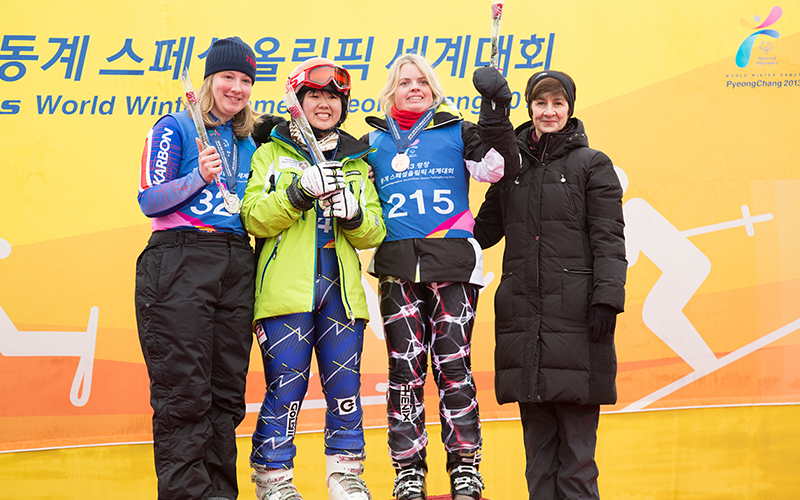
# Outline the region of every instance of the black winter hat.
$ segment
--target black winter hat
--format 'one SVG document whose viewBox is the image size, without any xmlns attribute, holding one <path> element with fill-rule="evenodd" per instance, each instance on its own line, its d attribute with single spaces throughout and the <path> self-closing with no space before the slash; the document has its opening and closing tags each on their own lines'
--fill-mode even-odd
<svg viewBox="0 0 800 500">
<path fill-rule="evenodd" d="M 570 76 L 565 73 L 557 71 L 546 70 L 534 74 L 530 77 L 527 83 L 525 97 L 529 115 L 531 114 L 530 107 L 533 91 L 537 83 L 547 78 L 551 78 L 557 80 L 562 86 L 567 95 L 567 99 L 569 107 L 569 116 L 571 117 L 574 112 L 574 104 L 576 96 L 576 85 Z"/>
<path fill-rule="evenodd" d="M 213 43 L 207 54 L 204 79 L 210 75 L 218 72 L 231 70 L 238 71 L 247 75 L 255 82 L 256 68 L 257 68 L 254 51 L 244 42 L 238 37 L 232 37 L 228 38 L 220 39 Z"/>
</svg>

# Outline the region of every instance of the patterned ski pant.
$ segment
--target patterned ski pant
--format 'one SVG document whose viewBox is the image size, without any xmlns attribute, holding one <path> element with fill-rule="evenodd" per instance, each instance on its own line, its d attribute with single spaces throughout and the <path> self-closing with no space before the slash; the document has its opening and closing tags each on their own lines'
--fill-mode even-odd
<svg viewBox="0 0 800 500">
<path fill-rule="evenodd" d="M 416 283 L 385 276 L 380 279 L 380 306 L 389 358 L 389 383 L 387 404 L 389 452 L 395 468 L 425 459 L 428 439 L 425 427 L 424 386 L 427 370 L 427 356 L 430 351 L 432 371 L 439 393 L 439 415 L 442 426 L 441 435 L 447 453 L 460 456 L 460 461 L 478 464 L 480 460 L 481 436 L 478 404 L 475 386 L 471 371 L 470 344 L 478 292 L 478 286 L 462 282 Z"/>
<path fill-rule="evenodd" d="M 313 312 L 259 319 L 256 328 L 264 364 L 267 387 L 252 440 L 251 462 L 271 468 L 292 468 L 296 450 L 293 440 L 295 434 L 298 414 L 308 388 L 312 351 L 316 354 L 321 384 L 327 405 L 324 440 L 326 455 L 343 454 L 363 457 L 365 448 L 360 391 L 360 366 L 363 344 L 364 320 L 350 321 L 341 303 L 340 284 L 335 250 L 323 248 L 321 255 L 322 272 L 315 284 L 315 307 Z"/>
</svg>

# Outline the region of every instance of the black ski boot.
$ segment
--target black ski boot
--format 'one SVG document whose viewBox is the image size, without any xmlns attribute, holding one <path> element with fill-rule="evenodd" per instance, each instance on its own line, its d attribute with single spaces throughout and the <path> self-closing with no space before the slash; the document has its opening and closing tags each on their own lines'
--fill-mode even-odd
<svg viewBox="0 0 800 500">
<path fill-rule="evenodd" d="M 480 500 L 484 486 L 481 475 L 475 462 L 474 457 L 462 457 L 458 455 L 448 453 L 447 469 L 450 476 L 451 488 L 451 496 L 452 500 L 465 500 L 469 499 Z"/>
<path fill-rule="evenodd" d="M 395 480 L 393 494 L 397 500 L 426 500 L 426 481 L 427 465 L 422 461 L 406 465 L 401 467 L 397 472 L 397 476 Z"/>
</svg>

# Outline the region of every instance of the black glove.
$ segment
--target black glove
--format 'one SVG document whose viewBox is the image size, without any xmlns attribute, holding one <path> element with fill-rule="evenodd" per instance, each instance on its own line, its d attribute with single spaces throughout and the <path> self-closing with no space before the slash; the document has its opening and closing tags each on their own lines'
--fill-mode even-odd
<svg viewBox="0 0 800 500">
<path fill-rule="evenodd" d="M 497 125 L 507 122 L 510 111 L 510 106 L 512 94 L 505 78 L 499 70 L 489 66 L 485 66 L 476 69 L 473 74 L 473 83 L 476 89 L 482 95 L 482 101 L 479 120 L 479 123 L 486 126 Z"/>
<path fill-rule="evenodd" d="M 506 79 L 500 71 L 490 66 L 484 66 L 476 69 L 473 74 L 473 83 L 476 89 L 481 95 L 485 99 L 493 101 L 497 104 L 507 105 L 511 103 L 512 94 L 508 86 Z"/>
<path fill-rule="evenodd" d="M 592 336 L 593 340 L 600 342 L 613 335 L 615 329 L 617 312 L 613 307 L 605 304 L 596 304 L 591 306 L 591 318 Z"/>
<path fill-rule="evenodd" d="M 260 145 L 269 141 L 271 132 L 274 127 L 286 120 L 282 117 L 268 114 L 263 114 L 258 117 L 254 125 L 254 129 L 251 136 L 256 143 Z"/>
</svg>

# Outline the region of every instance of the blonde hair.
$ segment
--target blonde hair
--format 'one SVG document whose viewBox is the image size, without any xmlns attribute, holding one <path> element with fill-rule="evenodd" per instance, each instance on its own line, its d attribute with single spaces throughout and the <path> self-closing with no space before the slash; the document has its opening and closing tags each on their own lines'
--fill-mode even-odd
<svg viewBox="0 0 800 500">
<path fill-rule="evenodd" d="M 380 94 L 380 100 L 383 104 L 383 111 L 388 115 L 391 109 L 395 104 L 395 95 L 400 79 L 400 69 L 405 64 L 414 64 L 420 71 L 426 79 L 430 88 L 431 88 L 434 106 L 438 106 L 445 98 L 443 88 L 431 65 L 423 56 L 411 53 L 407 53 L 402 55 L 395 60 L 390 68 L 386 84 Z"/>
<path fill-rule="evenodd" d="M 197 93 L 198 102 L 203 118 L 204 125 L 208 128 L 213 128 L 224 124 L 221 120 L 213 118 L 210 113 L 214 106 L 214 98 L 212 92 L 212 81 L 215 74 L 211 74 L 203 80 L 202 84 Z M 252 108 L 248 102 L 233 118 L 232 129 L 237 138 L 242 139 L 251 135 L 253 131 L 255 122 L 259 115 Z"/>
</svg>

